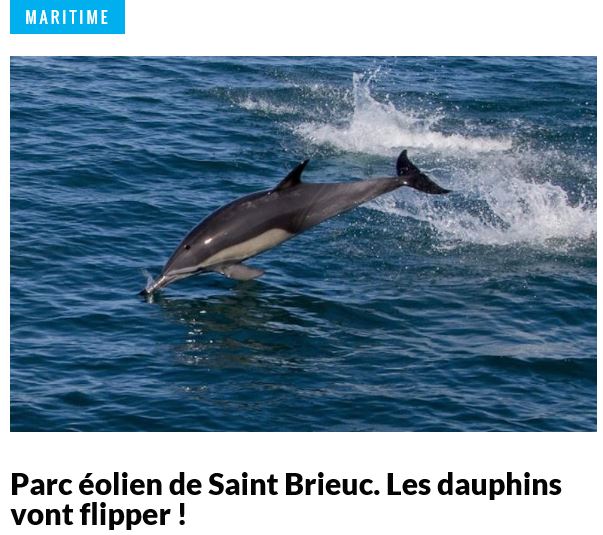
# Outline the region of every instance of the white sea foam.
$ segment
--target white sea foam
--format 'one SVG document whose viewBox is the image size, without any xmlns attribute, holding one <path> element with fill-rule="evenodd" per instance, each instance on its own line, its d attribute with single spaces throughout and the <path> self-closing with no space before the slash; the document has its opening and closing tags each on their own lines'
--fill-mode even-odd
<svg viewBox="0 0 603 535">
<path fill-rule="evenodd" d="M 304 122 L 298 125 L 294 129 L 298 135 L 313 144 L 329 145 L 342 150 L 380 155 L 390 155 L 401 147 L 454 152 L 461 150 L 477 153 L 508 150 L 512 147 L 509 139 L 466 135 L 453 133 L 447 134 L 438 131 L 433 128 L 442 117 L 441 113 L 420 114 L 414 109 L 398 109 L 390 102 L 380 102 L 374 99 L 370 93 L 370 82 L 372 78 L 354 74 L 353 83 L 353 113 L 342 122 Z"/>
<path fill-rule="evenodd" d="M 250 111 L 259 111 L 265 113 L 277 115 L 281 115 L 295 113 L 297 110 L 292 106 L 281 104 L 276 104 L 264 99 L 247 97 L 237 103 L 239 106 Z"/>
<path fill-rule="evenodd" d="M 428 222 L 439 236 L 439 246 L 445 248 L 466 244 L 498 245 L 503 246 L 517 244 L 565 246 L 573 240 L 587 239 L 596 234 L 596 203 L 594 199 L 576 201 L 578 195 L 571 195 L 558 183 L 567 175 L 569 157 L 553 150 L 540 151 L 520 146 L 509 137 L 474 135 L 472 129 L 465 128 L 456 132 L 440 128 L 446 118 L 463 125 L 464 117 L 449 117 L 441 110 L 395 105 L 387 98 L 382 102 L 372 96 L 370 89 L 376 73 L 365 75 L 354 75 L 351 93 L 319 85 L 304 87 L 311 93 L 319 92 L 330 100 L 331 113 L 325 113 L 324 103 L 316 110 L 272 102 L 266 98 L 248 97 L 236 103 L 244 109 L 276 115 L 297 115 L 303 117 L 325 117 L 324 119 L 289 123 L 289 127 L 305 141 L 317 146 L 329 146 L 343 151 L 395 157 L 402 148 L 410 149 L 411 157 L 438 182 L 455 191 L 442 202 L 433 202 L 435 197 L 402 192 L 373 201 L 368 207 L 392 214 Z M 595 164 L 575 159 L 569 163 L 571 175 L 596 177 Z M 509 128 L 521 128 L 525 126 L 519 117 Z"/>
<path fill-rule="evenodd" d="M 513 146 L 511 139 L 500 137 L 473 136 L 466 132 L 445 134 L 435 129 L 444 116 L 441 112 L 428 115 L 421 111 L 397 108 L 390 102 L 378 102 L 370 93 L 371 78 L 355 75 L 353 82 L 353 109 L 351 115 L 338 123 L 303 122 L 294 128 L 301 137 L 314 144 L 331 146 L 346 151 L 393 156 L 402 148 L 418 149 L 415 153 L 437 162 L 438 170 L 426 168 L 439 183 L 456 191 L 443 204 L 430 196 L 401 193 L 378 199 L 369 205 L 373 209 L 429 222 L 440 238 L 440 246 L 446 248 L 469 243 L 489 245 L 536 244 L 549 246 L 554 242 L 589 238 L 596 233 L 596 205 L 594 200 L 572 201 L 566 190 L 558 184 L 567 170 L 568 157 L 554 151 L 538 151 Z M 574 161 L 572 165 L 577 174 L 596 174 L 591 165 L 584 166 L 584 162 Z"/>
<path fill-rule="evenodd" d="M 567 192 L 560 186 L 547 181 L 535 182 L 528 178 L 521 158 L 516 155 L 498 155 L 477 166 L 458 167 L 450 172 L 454 179 L 454 184 L 444 184 L 456 190 L 446 203 L 433 203 L 433 198 L 405 193 L 375 200 L 370 206 L 381 211 L 428 222 L 440 237 L 440 246 L 446 248 L 469 243 L 487 245 L 508 245 L 523 244 L 559 247 L 567 247 L 568 241 L 589 239 L 596 234 L 596 207 L 592 201 L 581 200 L 572 202 Z"/>
</svg>

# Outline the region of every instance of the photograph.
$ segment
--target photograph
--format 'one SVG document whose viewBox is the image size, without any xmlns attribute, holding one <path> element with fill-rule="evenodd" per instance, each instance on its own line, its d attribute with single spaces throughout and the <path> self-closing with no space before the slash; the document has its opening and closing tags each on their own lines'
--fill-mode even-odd
<svg viewBox="0 0 603 535">
<path fill-rule="evenodd" d="M 558 432 L 597 431 L 597 256 L 597 59 L 593 56 L 403 56 L 363 57 L 41 56 L 13 55 L 10 59 L 10 430 L 14 432 Z"/>
</svg>

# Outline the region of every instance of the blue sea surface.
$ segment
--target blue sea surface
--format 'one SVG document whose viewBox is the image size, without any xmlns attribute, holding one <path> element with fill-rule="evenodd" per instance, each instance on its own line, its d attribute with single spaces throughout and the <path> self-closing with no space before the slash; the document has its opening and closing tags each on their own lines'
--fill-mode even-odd
<svg viewBox="0 0 603 535">
<path fill-rule="evenodd" d="M 13 57 L 11 67 L 11 430 L 23 431 L 596 431 L 596 58 L 349 58 Z M 307 182 L 333 182 L 393 174 L 395 159 L 402 149 L 438 183 L 454 192 L 434 197 L 404 187 L 325 223 L 248 262 L 267 271 L 257 281 L 237 282 L 212 273 L 175 282 L 149 303 L 137 295 L 191 228 L 222 204 L 245 194 L 273 187 L 303 158 L 312 158 L 303 176 Z"/>
</svg>

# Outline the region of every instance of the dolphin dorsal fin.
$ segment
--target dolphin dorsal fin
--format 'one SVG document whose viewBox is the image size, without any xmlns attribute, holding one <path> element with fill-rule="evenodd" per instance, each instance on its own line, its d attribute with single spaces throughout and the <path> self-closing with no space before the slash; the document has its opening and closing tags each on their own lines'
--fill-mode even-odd
<svg viewBox="0 0 603 535">
<path fill-rule="evenodd" d="M 275 187 L 273 191 L 280 191 L 291 188 L 301 183 L 301 175 L 304 169 L 308 163 L 310 159 L 306 159 L 306 160 L 299 164 Z"/>
</svg>

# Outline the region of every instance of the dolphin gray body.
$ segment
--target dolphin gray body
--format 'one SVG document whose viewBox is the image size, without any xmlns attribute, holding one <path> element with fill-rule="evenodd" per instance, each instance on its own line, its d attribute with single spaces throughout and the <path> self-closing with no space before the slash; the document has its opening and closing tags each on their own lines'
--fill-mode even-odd
<svg viewBox="0 0 603 535">
<path fill-rule="evenodd" d="M 264 252 L 328 219 L 402 186 L 408 186 L 429 194 L 441 194 L 450 192 L 435 183 L 410 162 L 405 150 L 399 156 L 396 164 L 397 176 L 362 180 L 345 183 L 307 183 L 301 181 L 301 175 L 309 160 L 304 161 L 292 170 L 274 189 L 253 193 L 233 201 L 215 211 L 188 233 L 166 263 L 160 275 L 139 293 L 147 296 L 176 281 L 199 273 L 216 272 L 237 280 L 250 280 L 262 275 L 264 271 L 242 264 L 246 260 Z"/>
</svg>

